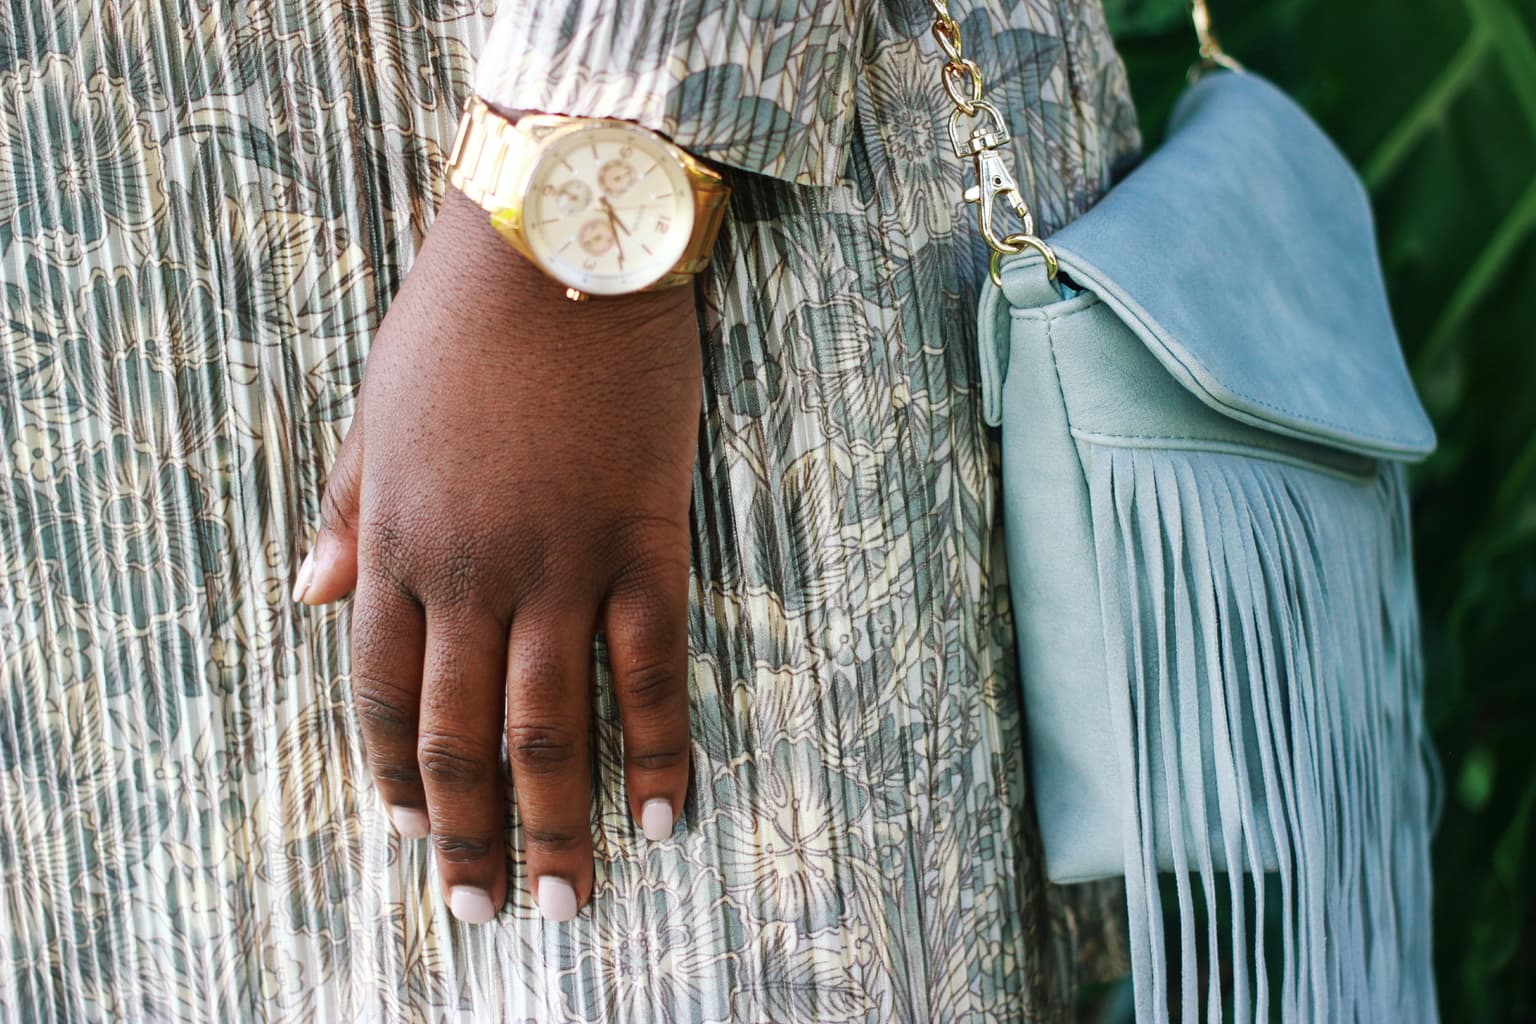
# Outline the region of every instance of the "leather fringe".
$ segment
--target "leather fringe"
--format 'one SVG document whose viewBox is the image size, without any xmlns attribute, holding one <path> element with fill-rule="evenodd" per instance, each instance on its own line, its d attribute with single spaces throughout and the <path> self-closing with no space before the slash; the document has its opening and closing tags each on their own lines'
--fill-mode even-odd
<svg viewBox="0 0 1536 1024">
<path fill-rule="evenodd" d="M 1122 596 L 1104 607 L 1105 638 L 1111 686 L 1120 749 L 1131 751 L 1130 771 L 1123 775 L 1124 840 L 1137 1020 L 1267 1021 L 1428 1021 L 1436 1020 L 1433 978 L 1419 967 L 1430 962 L 1429 776 L 1422 722 L 1422 662 L 1403 468 L 1383 463 L 1373 476 L 1351 477 L 1307 465 L 1218 452 L 1093 447 L 1087 467 L 1101 593 Z M 1172 872 L 1171 919 L 1166 919 L 1158 872 Z M 1266 941 L 1266 919 L 1278 916 L 1279 942 Z M 1197 919 L 1204 916 L 1204 942 L 1196 942 Z"/>
</svg>

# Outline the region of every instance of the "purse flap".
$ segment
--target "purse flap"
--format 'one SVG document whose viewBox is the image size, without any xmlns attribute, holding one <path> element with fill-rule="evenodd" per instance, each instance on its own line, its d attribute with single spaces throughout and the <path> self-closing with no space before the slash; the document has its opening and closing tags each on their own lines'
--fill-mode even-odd
<svg viewBox="0 0 1536 1024">
<path fill-rule="evenodd" d="M 1367 195 L 1349 163 L 1307 114 L 1277 88 L 1250 72 L 1207 74 L 1187 91 L 1174 111 L 1168 140 L 1087 213 L 1048 239 L 1068 276 L 1110 306 L 1188 390 L 1218 412 L 1265 429 L 1379 458 L 1415 461 L 1434 450 L 1434 431 L 1413 387 L 1391 319 Z M 1005 262 L 1005 290 L 1020 277 L 1039 258 L 1032 255 Z"/>
</svg>

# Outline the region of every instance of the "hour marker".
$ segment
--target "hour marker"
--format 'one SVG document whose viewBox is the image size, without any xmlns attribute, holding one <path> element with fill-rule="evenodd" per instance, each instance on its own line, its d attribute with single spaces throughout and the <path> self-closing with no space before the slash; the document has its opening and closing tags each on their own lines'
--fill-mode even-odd
<svg viewBox="0 0 1536 1024">
<path fill-rule="evenodd" d="M 648 255 L 653 255 L 652 250 L 648 246 L 643 243 L 639 243 L 642 250 Z"/>
<path fill-rule="evenodd" d="M 563 253 L 567 249 L 573 244 L 574 239 L 567 239 L 567 241 L 559 248 L 558 252 Z"/>
<path fill-rule="evenodd" d="M 665 191 L 655 194 L 650 198 L 654 199 L 660 199 L 669 198 L 673 195 L 671 191 Z"/>
</svg>

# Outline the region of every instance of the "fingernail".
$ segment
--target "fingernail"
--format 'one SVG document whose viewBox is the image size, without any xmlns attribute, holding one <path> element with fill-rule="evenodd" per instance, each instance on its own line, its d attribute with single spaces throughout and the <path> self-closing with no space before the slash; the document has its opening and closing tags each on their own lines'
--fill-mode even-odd
<svg viewBox="0 0 1536 1024">
<path fill-rule="evenodd" d="M 655 798 L 645 802 L 642 808 L 641 823 L 644 834 L 649 841 L 661 841 L 670 836 L 674 825 L 674 819 L 670 801 L 662 798 Z"/>
<path fill-rule="evenodd" d="M 549 921 L 562 922 L 573 919 L 577 913 L 577 899 L 574 889 L 569 882 L 559 877 L 546 875 L 540 878 L 538 884 L 538 905 L 542 917 Z"/>
<path fill-rule="evenodd" d="M 414 840 L 424 838 L 429 834 L 430 828 L 428 814 L 418 809 L 396 806 L 390 808 L 389 813 L 396 830 L 403 838 Z"/>
<path fill-rule="evenodd" d="M 487 891 L 476 886 L 453 886 L 450 891 L 450 908 L 455 917 L 466 923 L 481 924 L 491 921 L 496 915 L 496 909 Z"/>
<path fill-rule="evenodd" d="M 332 573 L 337 555 L 338 542 L 334 534 L 323 530 L 317 534 L 314 545 L 307 558 L 311 565 L 309 574 L 305 579 L 306 592 L 302 599 L 305 604 L 317 605 L 325 603 L 314 599 L 308 591 L 312 590 L 317 577 L 328 576 Z"/>
<path fill-rule="evenodd" d="M 303 603 L 313 579 L 315 568 L 313 550 L 304 559 L 298 571 L 292 593 L 292 599 L 294 603 Z"/>
</svg>

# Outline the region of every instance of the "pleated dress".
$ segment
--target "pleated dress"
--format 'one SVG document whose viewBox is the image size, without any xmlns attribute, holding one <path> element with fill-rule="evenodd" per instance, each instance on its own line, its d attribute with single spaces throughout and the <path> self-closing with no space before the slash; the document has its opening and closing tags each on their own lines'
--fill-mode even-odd
<svg viewBox="0 0 1536 1024">
<path fill-rule="evenodd" d="M 1030 799 L 997 509 L 996 443 L 979 415 L 974 316 L 986 258 L 962 194 L 926 6 L 915 2 L 780 0 L 470 3 L 465 0 L 48 0 L 0 6 L 0 883 L 0 1017 L 9 1021 L 1019 1022 L 1069 1020 L 1080 983 L 1114 970 L 1123 945 L 1114 887 L 1052 888 L 1045 883 Z M 616 710 L 597 646 L 596 897 L 575 922 L 541 921 L 515 853 L 510 903 L 489 926 L 463 926 L 443 906 L 427 843 L 402 843 L 385 820 L 363 763 L 350 697 L 346 605 L 306 610 L 287 596 L 332 457 L 350 419 L 371 337 L 431 223 L 461 103 L 472 87 L 518 107 L 639 119 L 725 168 L 736 193 L 703 290 L 704 407 L 693 498 L 691 685 L 694 778 L 681 826 L 666 843 L 646 843 L 625 808 Z M 1095 0 L 951 0 L 973 55 L 1014 132 L 1013 163 L 1045 233 L 1090 207 L 1139 146 L 1124 75 Z"/>
</svg>

